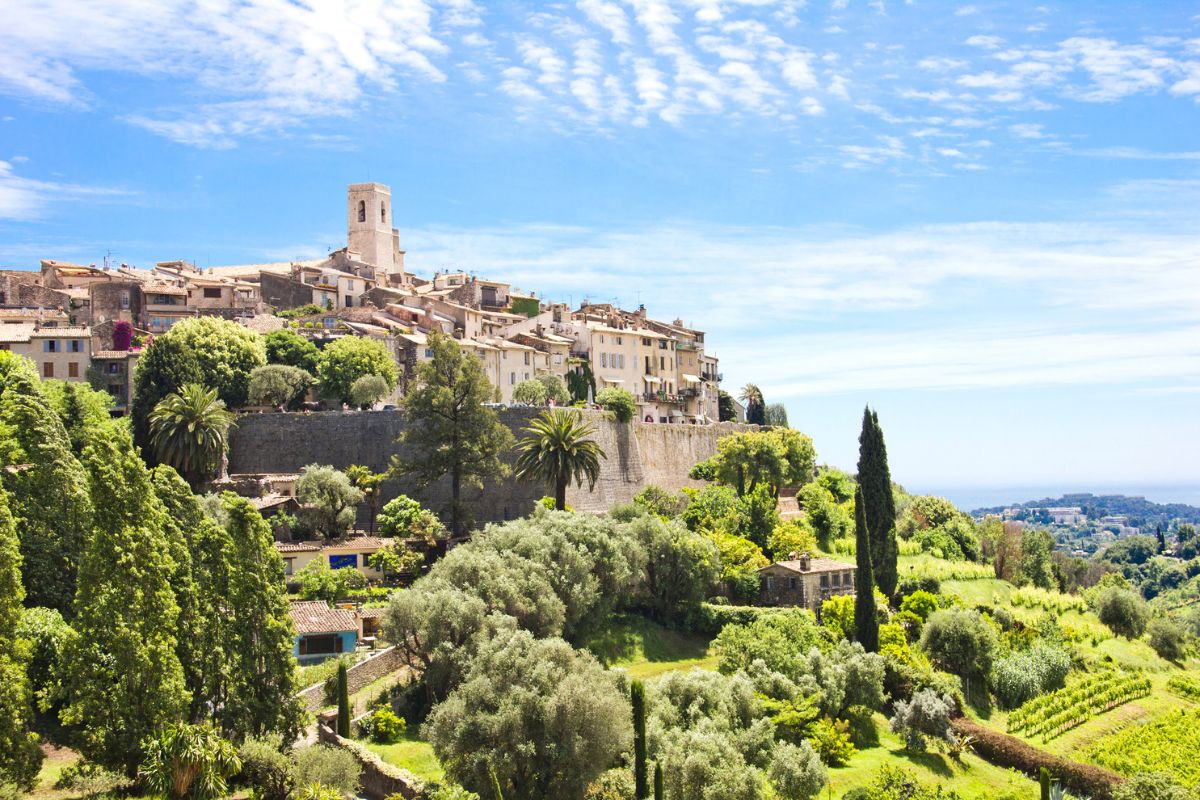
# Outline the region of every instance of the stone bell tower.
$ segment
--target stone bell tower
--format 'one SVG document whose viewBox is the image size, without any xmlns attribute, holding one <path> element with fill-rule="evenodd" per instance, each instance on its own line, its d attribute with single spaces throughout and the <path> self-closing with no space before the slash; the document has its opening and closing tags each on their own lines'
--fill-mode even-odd
<svg viewBox="0 0 1200 800">
<path fill-rule="evenodd" d="M 377 268 L 380 278 L 385 275 L 390 279 L 400 277 L 403 273 L 403 252 L 399 250 L 399 240 L 398 231 L 392 227 L 391 193 L 388 186 L 377 183 L 351 184 L 348 188 L 348 245 L 350 250 L 359 254 L 363 261 Z M 381 284 L 388 281 L 380 280 Z"/>
</svg>

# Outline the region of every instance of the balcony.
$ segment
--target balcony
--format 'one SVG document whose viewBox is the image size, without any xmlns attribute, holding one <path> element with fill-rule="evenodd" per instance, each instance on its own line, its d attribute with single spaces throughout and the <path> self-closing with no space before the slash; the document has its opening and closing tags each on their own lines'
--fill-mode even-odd
<svg viewBox="0 0 1200 800">
<path fill-rule="evenodd" d="M 676 351 L 697 351 L 701 349 L 700 345 L 691 341 L 676 341 Z"/>
<path fill-rule="evenodd" d="M 647 392 L 642 395 L 642 400 L 645 402 L 674 404 L 682 404 L 684 401 L 684 396 L 676 394 L 670 394 L 663 392 Z"/>
</svg>

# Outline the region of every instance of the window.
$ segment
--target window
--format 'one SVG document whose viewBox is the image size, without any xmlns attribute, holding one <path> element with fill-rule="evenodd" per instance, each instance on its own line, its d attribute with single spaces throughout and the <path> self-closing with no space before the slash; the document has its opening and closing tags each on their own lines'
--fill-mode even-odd
<svg viewBox="0 0 1200 800">
<path fill-rule="evenodd" d="M 209 299 L 220 299 L 222 295 L 221 287 L 205 287 L 203 290 L 203 297 Z"/>
<path fill-rule="evenodd" d="M 525 365 L 529 365 L 530 363 L 530 354 L 527 350 L 525 353 L 524 351 L 524 361 Z"/>
<path fill-rule="evenodd" d="M 607 353 L 601 353 L 601 366 L 605 368 L 608 366 L 608 360 Z"/>
<path fill-rule="evenodd" d="M 130 293 L 128 290 L 124 290 L 120 294 L 119 299 L 120 309 L 130 309 Z"/>
<path fill-rule="evenodd" d="M 285 575 L 292 575 L 294 572 L 294 567 L 295 557 L 288 557 L 284 558 L 285 566 Z"/>
<path fill-rule="evenodd" d="M 789 589 L 793 591 L 797 589 L 798 581 L 794 576 L 789 579 Z"/>
<path fill-rule="evenodd" d="M 54 353 L 61 352 L 61 350 L 59 341 L 50 339 L 52 340 L 45 340 L 43 344 L 43 351 L 49 353 Z"/>
<path fill-rule="evenodd" d="M 54 378 L 54 366 L 53 362 L 43 362 L 43 378 Z"/>
<path fill-rule="evenodd" d="M 515 385 L 516 381 L 516 375 L 515 370 L 514 372 L 510 372 L 510 385 Z"/>
<path fill-rule="evenodd" d="M 820 577 L 820 587 L 824 589 L 829 587 L 829 578 L 828 574 L 822 574 Z"/>
<path fill-rule="evenodd" d="M 361 224 L 366 221 L 366 217 L 365 202 L 360 200 L 358 204 L 358 220 Z"/>
<path fill-rule="evenodd" d="M 68 365 L 68 377 L 73 378 L 79 378 L 79 362 L 70 362 Z"/>
<path fill-rule="evenodd" d="M 650 339 L 646 337 L 642 337 L 642 345 L 647 347 L 651 346 L 651 344 Z"/>
<path fill-rule="evenodd" d="M 429 359 L 433 359 L 433 348 L 425 348 L 425 358 Z"/>
<path fill-rule="evenodd" d="M 659 358 L 660 366 L 660 370 L 665 369 L 665 358 L 661 356 Z"/>
<path fill-rule="evenodd" d="M 116 362 L 109 362 L 107 365 L 107 373 L 110 375 L 115 375 L 119 374 L 120 370 L 120 364 Z"/>
<path fill-rule="evenodd" d="M 310 635 L 300 637 L 299 647 L 300 655 L 322 655 L 340 653 L 344 650 L 342 638 L 339 634 L 324 634 L 322 635 Z"/>
<path fill-rule="evenodd" d="M 769 575 L 766 578 L 766 588 L 769 592 L 774 589 L 774 577 Z"/>
<path fill-rule="evenodd" d="M 841 586 L 841 573 L 833 573 L 831 577 L 832 577 L 832 585 L 835 589 Z"/>
<path fill-rule="evenodd" d="M 387 220 L 386 203 L 381 203 L 380 210 L 381 218 L 381 222 L 386 223 Z"/>
<path fill-rule="evenodd" d="M 353 307 L 353 297 L 347 294 L 345 297 L 345 303 L 344 303 L 346 307 Z"/>
<path fill-rule="evenodd" d="M 67 347 L 68 352 L 78 353 L 83 351 L 83 344 L 82 340 L 68 340 Z"/>
<path fill-rule="evenodd" d="M 358 567 L 358 558 L 357 554 L 348 554 L 338 555 L 330 554 L 329 559 L 331 569 L 354 568 Z"/>
<path fill-rule="evenodd" d="M 615 337 L 617 346 L 618 345 L 622 345 L 623 343 L 623 337 L 619 336 L 618 336 L 616 337 Z"/>
</svg>

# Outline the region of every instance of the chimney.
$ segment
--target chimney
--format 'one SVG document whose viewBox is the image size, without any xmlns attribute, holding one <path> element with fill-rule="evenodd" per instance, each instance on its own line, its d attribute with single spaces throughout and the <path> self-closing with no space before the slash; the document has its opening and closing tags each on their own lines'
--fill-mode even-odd
<svg viewBox="0 0 1200 800">
<path fill-rule="evenodd" d="M 805 572 L 809 571 L 811 566 L 811 560 L 808 552 L 805 552 L 799 555 L 799 561 L 800 571 Z"/>
</svg>

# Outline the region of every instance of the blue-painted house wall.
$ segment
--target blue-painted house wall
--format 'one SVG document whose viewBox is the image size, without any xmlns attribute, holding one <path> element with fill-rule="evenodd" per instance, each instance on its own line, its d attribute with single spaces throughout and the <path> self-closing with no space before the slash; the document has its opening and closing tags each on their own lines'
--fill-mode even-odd
<svg viewBox="0 0 1200 800">
<path fill-rule="evenodd" d="M 304 664 L 316 663 L 339 655 L 339 653 L 328 653 L 300 655 L 300 643 L 303 636 L 297 635 L 294 640 L 293 649 L 293 654 L 299 663 Z M 355 629 L 334 634 L 341 639 L 342 653 L 352 653 L 356 648 L 358 634 Z M 320 634 L 323 636 L 328 634 Z"/>
</svg>

